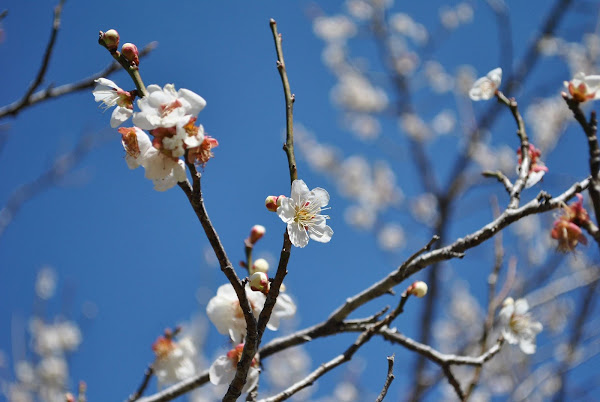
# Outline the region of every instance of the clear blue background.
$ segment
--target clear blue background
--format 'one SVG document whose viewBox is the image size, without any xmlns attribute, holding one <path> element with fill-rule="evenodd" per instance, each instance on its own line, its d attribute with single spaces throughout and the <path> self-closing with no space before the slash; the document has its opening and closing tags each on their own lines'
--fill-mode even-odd
<svg viewBox="0 0 600 402">
<path fill-rule="evenodd" d="M 177 187 L 165 193 L 155 192 L 141 170 L 128 171 L 118 133 L 109 128 L 110 111 L 102 114 L 89 91 L 31 107 L 16 118 L 1 121 L 10 136 L 0 156 L 3 174 L 0 189 L 1 204 L 17 186 L 37 177 L 57 155 L 71 148 L 82 134 L 92 134 L 105 139 L 76 170 L 57 186 L 26 203 L 0 240 L 0 349 L 11 356 L 11 338 L 23 333 L 14 316 L 26 321 L 33 311 L 35 277 L 42 264 L 54 266 L 59 276 L 59 294 L 47 308 L 48 318 L 59 313 L 81 322 L 85 341 L 71 359 L 72 390 L 79 379 L 87 381 L 90 401 L 122 400 L 138 386 L 145 368 L 153 359 L 151 344 L 163 330 L 205 311 L 196 296 L 198 289 L 213 290 L 226 281 L 219 269 L 205 260 L 208 243 L 185 196 Z M 243 241 L 252 225 L 263 224 L 268 231 L 255 252 L 278 255 L 285 225 L 263 207 L 266 195 L 289 193 L 287 162 L 281 148 L 285 124 L 284 103 L 268 19 L 275 18 L 284 37 L 284 49 L 292 90 L 296 94 L 295 119 L 315 131 L 320 140 L 337 145 L 349 155 L 359 152 L 372 157 L 382 150 L 376 143 L 365 145 L 338 127 L 339 113 L 330 103 L 329 90 L 336 80 L 321 64 L 322 41 L 313 34 L 308 10 L 316 6 L 308 1 L 215 2 L 111 1 L 96 2 L 70 1 L 65 4 L 61 29 L 45 83 L 65 84 L 93 74 L 112 61 L 108 53 L 96 43 L 98 30 L 118 29 L 122 42 L 134 42 L 139 48 L 154 40 L 160 45 L 140 65 L 145 84 L 174 83 L 177 88 L 188 88 L 203 96 L 209 103 L 198 119 L 220 144 L 204 172 L 202 182 L 207 209 L 232 262 L 243 259 Z M 293 249 L 286 285 L 299 306 L 299 328 L 320 322 L 347 298 L 388 273 L 429 239 L 429 230 L 414 223 L 405 212 L 389 216 L 406 225 L 407 246 L 401 253 L 381 254 L 372 235 L 350 230 L 343 221 L 343 209 L 348 205 L 329 180 L 310 171 L 305 161 L 299 158 L 299 175 L 310 186 L 331 189 L 330 224 L 336 232 L 330 244 L 311 243 L 304 249 Z M 0 46 L 0 105 L 8 104 L 21 95 L 37 71 L 49 35 L 54 1 L 20 0 L 3 3 L 10 13 L 1 23 L 6 35 Z M 508 60 L 498 61 L 497 33 L 490 10 L 477 2 L 475 22 L 450 36 L 435 57 L 450 71 L 463 64 L 472 64 L 481 75 Z M 396 379 L 391 390 L 392 400 L 402 395 L 407 386 L 410 353 L 376 339 L 358 353 L 369 361 L 361 385 L 376 393 L 381 387 L 387 366 L 384 357 L 396 352 Z M 587 176 L 587 158 L 572 158 L 586 148 L 582 134 L 575 132 L 558 146 L 561 151 L 545 159 L 554 174 L 545 178 L 545 187 L 559 192 L 572 178 Z M 466 198 L 449 238 L 465 235 L 490 220 L 489 193 L 496 192 L 505 203 L 504 191 L 495 182 Z M 540 0 L 525 3 L 510 2 L 515 59 L 523 53 L 548 2 Z M 490 244 L 469 253 L 468 260 L 451 264 L 483 300 L 486 278 L 492 259 Z M 353 333 L 334 340 L 318 340 L 308 345 L 314 367 L 344 350 L 356 337 Z M 394 170 L 406 195 L 416 195 L 421 189 L 410 166 L 407 149 L 403 147 Z M 542 88 L 542 95 L 558 91 L 561 81 L 570 77 L 565 67 L 535 69 L 530 88 L 551 78 L 556 84 Z M 428 27 L 436 26 L 438 1 L 425 5 L 404 2 L 398 6 Z M 492 142 L 517 147 L 514 124 L 504 110 Z M 430 147 L 438 171 L 443 172 L 458 141 L 454 138 Z M 414 336 L 421 300 L 410 300 L 406 313 L 395 323 L 402 331 Z M 429 98 L 415 99 L 428 119 L 442 109 L 448 98 L 428 105 Z M 320 393 L 327 394 L 344 373 L 340 368 L 320 379 Z M 226 340 L 211 327 L 207 355 L 211 359 L 215 348 L 226 346 Z M 82 317 L 81 306 L 88 301 L 95 303 L 99 313 L 91 320 Z M 396 299 L 386 297 L 359 310 L 365 316 Z M 125 72 L 110 77 L 124 88 L 132 87 Z M 342 7 L 341 1 L 319 6 L 329 15 Z M 389 137 L 396 138 L 395 120 L 383 123 Z M 526 104 L 535 97 L 526 90 L 518 100 Z M 365 39 L 365 53 L 374 51 Z M 526 200 L 537 193 L 531 189 L 525 196 Z M 573 18 L 563 25 L 573 26 Z M 266 340 L 278 334 L 268 333 Z"/>
</svg>

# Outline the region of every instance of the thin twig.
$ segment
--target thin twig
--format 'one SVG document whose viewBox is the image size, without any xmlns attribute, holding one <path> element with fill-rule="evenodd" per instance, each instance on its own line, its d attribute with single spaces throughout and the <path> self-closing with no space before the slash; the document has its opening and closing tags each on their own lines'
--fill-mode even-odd
<svg viewBox="0 0 600 402">
<path fill-rule="evenodd" d="M 384 399 L 386 395 L 391 384 L 395 377 L 393 373 L 394 359 L 394 355 L 392 355 L 387 357 L 388 365 L 388 370 L 385 382 L 383 387 L 375 402 L 382 402 Z"/>
<path fill-rule="evenodd" d="M 21 103 L 25 104 L 34 91 L 39 87 L 43 80 L 47 71 L 60 26 L 62 10 L 65 0 L 60 0 L 58 4 L 54 9 L 54 14 L 50 38 L 46 47 L 40 68 L 35 78 L 21 100 Z"/>
<path fill-rule="evenodd" d="M 503 236 L 501 231 L 494 239 L 495 258 L 492 271 L 488 277 L 488 309 L 480 340 L 480 349 L 483 354 L 487 346 L 487 339 L 493 325 L 495 313 L 497 306 L 495 299 L 496 289 L 499 273 L 504 261 Z M 477 367 L 470 383 L 467 387 L 467 389 L 463 399 L 467 400 L 477 385 L 482 371 L 481 367 Z M 492 204 L 493 215 L 496 219 L 500 214 L 497 198 L 493 197 L 491 202 Z"/>
<path fill-rule="evenodd" d="M 136 391 L 128 398 L 128 402 L 133 402 L 139 399 L 147 387 L 152 376 L 154 372 L 154 370 L 152 364 L 150 364 L 145 371 L 143 380 L 142 382 Z"/>
<path fill-rule="evenodd" d="M 496 95 L 499 102 L 507 106 L 510 110 L 517 124 L 517 134 L 520 140 L 521 162 L 519 168 L 519 176 L 512 188 L 510 195 L 511 197 L 508 208 L 513 209 L 518 207 L 520 198 L 520 194 L 523 189 L 524 188 L 531 170 L 531 159 L 529 149 L 529 142 L 523 119 L 518 109 L 518 104 L 514 98 L 509 99 L 501 92 L 497 90 Z"/>
<path fill-rule="evenodd" d="M 369 341 L 382 327 L 387 326 L 402 312 L 405 304 L 410 296 L 405 292 L 402 296 L 397 307 L 382 320 L 374 324 L 370 325 L 364 329 L 355 342 L 342 354 L 323 364 L 302 380 L 294 384 L 275 396 L 263 400 L 260 402 L 280 402 L 287 399 L 304 388 L 311 385 L 320 377 L 334 368 L 350 360 L 360 347 Z"/>
<path fill-rule="evenodd" d="M 512 194 L 513 190 L 513 185 L 508 177 L 504 175 L 501 171 L 491 172 L 493 171 L 485 171 L 481 173 L 485 177 L 495 178 L 504 185 L 504 186 L 506 190 L 509 195 Z"/>
</svg>

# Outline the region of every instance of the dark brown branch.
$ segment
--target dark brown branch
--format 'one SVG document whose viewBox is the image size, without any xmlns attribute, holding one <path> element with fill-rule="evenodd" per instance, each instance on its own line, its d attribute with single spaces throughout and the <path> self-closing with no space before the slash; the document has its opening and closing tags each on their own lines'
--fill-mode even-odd
<svg viewBox="0 0 600 402">
<path fill-rule="evenodd" d="M 25 108 L 47 100 L 60 97 L 69 94 L 89 89 L 94 87 L 96 79 L 110 76 L 121 68 L 119 62 L 113 62 L 102 70 L 89 77 L 73 83 L 66 84 L 56 87 L 51 86 L 31 94 L 23 104 L 23 98 L 10 104 L 0 108 L 0 119 L 9 116 L 15 117 Z M 156 42 L 152 42 L 144 47 L 140 52 L 139 57 L 142 58 L 149 54 L 156 46 Z"/>
<path fill-rule="evenodd" d="M 588 187 L 590 179 L 588 178 L 580 182 L 576 183 L 558 197 L 547 199 L 545 193 L 517 209 L 507 209 L 499 217 L 478 230 L 462 238 L 457 239 L 454 243 L 439 249 L 424 254 L 409 263 L 404 263 L 389 275 L 353 297 L 348 298 L 346 302 L 330 315 L 329 321 L 333 323 L 342 321 L 355 309 L 369 301 L 386 293 L 393 287 L 424 268 L 435 263 L 453 258 L 456 253 L 463 253 L 487 240 L 507 226 L 528 215 L 544 212 L 558 208 L 575 195 Z"/>
<path fill-rule="evenodd" d="M 465 400 L 465 396 L 461 389 L 460 385 L 458 381 L 453 374 L 450 367 L 447 365 L 443 365 L 442 368 L 443 372 L 446 377 L 448 381 L 455 391 L 459 399 L 459 400 L 463 401 Z"/>
<path fill-rule="evenodd" d="M 254 357 L 257 346 L 257 324 L 248 300 L 245 288 L 236 273 L 226 253 L 218 235 L 208 216 L 204 203 L 201 190 L 201 176 L 193 163 L 187 162 L 187 153 L 185 156 L 187 166 L 192 176 L 192 185 L 191 190 L 189 183 L 185 182 L 178 183 L 186 195 L 200 222 L 211 245 L 219 263 L 221 270 L 225 275 L 231 284 L 238 298 L 246 323 L 246 332 L 244 352 L 238 365 L 238 369 L 229 389 L 233 392 L 237 392 L 237 396 L 233 400 L 238 398 L 246 381 L 248 367 L 244 373 L 240 369 L 247 359 L 246 355 L 251 353 L 250 363 Z M 249 350 L 246 354 L 247 347 Z"/>
</svg>

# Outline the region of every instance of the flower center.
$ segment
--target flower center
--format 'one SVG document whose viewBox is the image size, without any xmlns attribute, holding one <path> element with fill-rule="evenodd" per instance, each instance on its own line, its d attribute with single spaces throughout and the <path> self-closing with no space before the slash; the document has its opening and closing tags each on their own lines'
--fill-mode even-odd
<svg viewBox="0 0 600 402">
<path fill-rule="evenodd" d="M 174 110 L 182 106 L 181 102 L 178 101 L 180 100 L 176 100 L 169 104 L 165 104 L 161 105 L 159 109 L 160 111 L 161 117 L 164 117 L 171 113 Z"/>
</svg>

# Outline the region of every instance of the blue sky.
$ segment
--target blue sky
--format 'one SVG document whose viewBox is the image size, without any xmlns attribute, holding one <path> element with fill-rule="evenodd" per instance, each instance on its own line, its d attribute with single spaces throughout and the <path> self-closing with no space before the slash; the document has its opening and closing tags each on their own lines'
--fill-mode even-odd
<svg viewBox="0 0 600 402">
<path fill-rule="evenodd" d="M 31 316 L 35 300 L 34 283 L 39 268 L 46 264 L 55 268 L 59 277 L 58 294 L 47 307 L 47 315 L 62 314 L 81 323 L 85 341 L 71 359 L 71 378 L 88 382 L 89 400 L 122 400 L 136 388 L 148 363 L 152 361 L 151 343 L 165 329 L 204 312 L 205 295 L 226 281 L 218 269 L 204 259 L 208 244 L 190 206 L 178 187 L 164 193 L 155 192 L 141 170 L 127 170 L 118 133 L 109 127 L 110 112 L 102 113 L 88 91 L 29 108 L 16 118 L 1 121 L 9 136 L 0 157 L 4 173 L 0 191 L 0 203 L 4 203 L 14 188 L 37 177 L 57 155 L 71 148 L 80 136 L 90 134 L 103 139 L 78 168 L 56 186 L 26 203 L 0 240 L 0 348 L 11 358 L 11 338 L 19 335 L 19 324 Z M 268 228 L 255 253 L 278 255 L 285 225 L 262 206 L 266 195 L 289 193 L 287 162 L 281 148 L 285 124 L 284 105 L 268 18 L 275 18 L 284 37 L 284 49 L 292 90 L 296 94 L 295 119 L 316 133 L 320 140 L 336 145 L 349 155 L 358 153 L 373 156 L 382 150 L 377 144 L 363 144 L 339 127 L 340 114 L 330 102 L 329 91 L 336 79 L 321 64 L 322 41 L 313 34 L 309 10 L 316 5 L 309 2 L 208 2 L 108 1 L 95 4 L 71 1 L 65 4 L 61 29 L 45 82 L 58 85 L 88 77 L 112 61 L 108 53 L 96 43 L 98 30 L 118 29 L 122 42 L 134 42 L 138 47 L 155 40 L 159 45 L 139 66 L 146 85 L 174 83 L 177 88 L 188 88 L 204 97 L 208 104 L 198 117 L 208 133 L 217 138 L 220 144 L 204 172 L 202 181 L 207 210 L 232 261 L 243 259 L 243 241 L 254 223 Z M 311 171 L 305 160 L 299 158 L 299 176 L 311 187 L 326 187 L 331 193 L 330 227 L 336 232 L 330 244 L 311 243 L 304 249 L 293 249 L 286 285 L 299 306 L 298 323 L 300 328 L 320 322 L 347 297 L 387 274 L 428 240 L 429 232 L 400 213 L 391 217 L 405 220 L 409 234 L 405 250 L 392 254 L 380 253 L 372 234 L 353 231 L 344 223 L 343 212 L 348 203 L 336 190 L 332 181 Z M 0 44 L 1 106 L 16 99 L 34 76 L 47 41 L 54 2 L 23 0 L 3 3 L 10 12 L 2 23 L 6 39 Z M 478 2 L 474 23 L 450 36 L 435 56 L 450 72 L 463 64 L 472 64 L 481 76 L 498 65 L 497 36 L 489 9 Z M 403 362 L 410 354 L 376 339 L 359 354 L 369 362 L 361 384 L 371 391 L 378 391 L 386 369 L 385 356 L 395 352 L 399 357 L 392 395 L 399 395 L 405 383 Z M 564 140 L 546 163 L 558 172 L 544 181 L 557 194 L 570 177 L 584 178 L 588 171 L 586 158 L 567 158 L 585 147 L 582 135 L 574 131 L 575 140 Z M 450 232 L 453 239 L 481 226 L 492 215 L 487 207 L 490 190 L 503 197 L 500 187 L 490 185 L 468 196 Z M 533 11 L 547 3 L 541 0 L 522 5 L 511 1 L 515 59 L 521 55 L 542 15 Z M 484 289 L 491 247 L 485 246 L 471 253 L 468 260 L 449 264 L 476 288 Z M 337 340 L 319 340 L 308 346 L 314 366 L 342 351 L 355 337 L 346 335 Z M 420 191 L 404 149 L 394 170 L 407 196 Z M 561 81 L 570 77 L 565 67 L 535 69 L 530 88 L 546 80 L 559 79 L 542 94 L 558 90 Z M 511 117 L 506 110 L 495 129 L 493 142 L 517 146 Z M 450 161 L 448 149 L 460 141 L 451 137 L 428 147 L 435 155 L 436 168 L 442 173 Z M 416 2 L 397 5 L 430 28 L 438 15 Z M 405 332 L 413 336 L 420 300 L 410 300 L 406 313 L 395 324 Z M 345 372 L 343 367 L 321 378 L 319 392 L 328 393 Z M 206 352 L 211 359 L 216 348 L 226 346 L 226 340 L 211 327 Z M 395 300 L 389 297 L 360 310 L 357 316 L 370 314 Z M 82 318 L 81 306 L 92 301 L 99 311 L 93 319 Z M 450 100 L 443 98 L 422 110 L 430 118 Z M 125 72 L 110 77 L 125 89 L 131 87 Z M 343 7 L 341 1 L 321 6 L 328 15 Z M 367 41 L 356 46 L 367 54 L 374 53 Z M 525 90 L 521 102 L 527 103 L 536 97 Z M 397 129 L 392 119 L 383 123 L 386 130 Z M 415 104 L 427 104 L 429 98 L 416 96 Z M 535 197 L 536 191 L 530 189 L 525 198 Z"/>
</svg>

